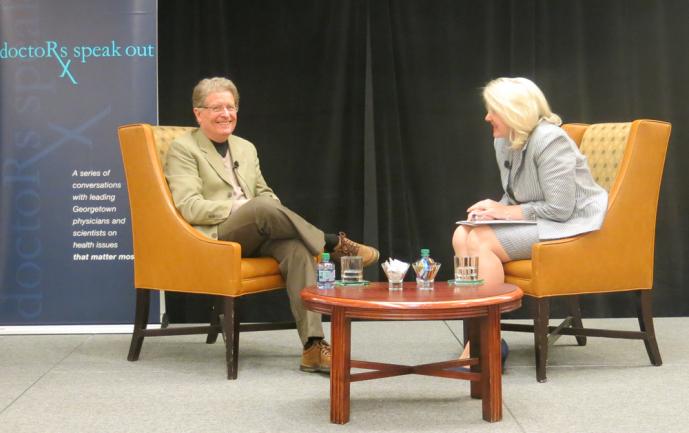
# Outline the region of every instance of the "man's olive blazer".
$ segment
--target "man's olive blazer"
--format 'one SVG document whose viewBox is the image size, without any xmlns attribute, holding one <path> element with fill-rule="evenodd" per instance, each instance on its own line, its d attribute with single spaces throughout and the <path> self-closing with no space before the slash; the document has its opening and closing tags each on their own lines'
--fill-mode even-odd
<svg viewBox="0 0 689 433">
<path fill-rule="evenodd" d="M 218 239 L 217 226 L 228 217 L 232 208 L 233 189 L 230 182 L 230 174 L 226 168 L 223 159 L 216 150 L 214 145 L 199 128 L 176 139 L 170 146 L 164 164 L 164 170 L 176 207 L 190 224 L 209 237 Z M 248 199 L 264 195 L 278 199 L 262 175 L 256 149 L 252 143 L 239 137 L 233 135 L 228 138 L 230 155 L 235 164 L 234 172 L 239 183 Z"/>
</svg>

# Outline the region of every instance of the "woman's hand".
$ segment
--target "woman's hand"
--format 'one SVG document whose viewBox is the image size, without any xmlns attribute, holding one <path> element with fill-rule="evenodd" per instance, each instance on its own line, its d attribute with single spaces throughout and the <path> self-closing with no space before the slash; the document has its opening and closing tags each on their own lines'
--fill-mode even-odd
<svg viewBox="0 0 689 433">
<path fill-rule="evenodd" d="M 467 209 L 468 215 L 468 220 L 498 220 L 523 219 L 523 218 L 520 206 L 513 206 L 505 205 L 490 199 L 486 199 L 478 202 L 471 206 Z"/>
<path fill-rule="evenodd" d="M 490 220 L 495 219 L 490 211 L 501 205 L 497 202 L 489 199 L 485 199 L 474 204 L 467 209 L 468 215 L 468 220 Z"/>
</svg>

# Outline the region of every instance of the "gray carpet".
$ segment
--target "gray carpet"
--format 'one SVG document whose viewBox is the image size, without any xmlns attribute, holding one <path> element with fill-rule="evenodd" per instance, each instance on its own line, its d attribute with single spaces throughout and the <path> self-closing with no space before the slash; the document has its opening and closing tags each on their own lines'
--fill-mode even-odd
<svg viewBox="0 0 689 433">
<path fill-rule="evenodd" d="M 629 433 L 640 432 L 689 432 L 689 318 L 658 318 L 655 322 L 664 366 L 651 367 L 642 341 L 590 338 L 587 347 L 577 347 L 573 337 L 563 337 L 550 349 L 547 383 L 536 383 L 531 334 L 503 332 L 511 350 L 503 383 L 503 421 L 491 424 L 481 420 L 481 401 L 469 398 L 468 382 L 421 376 L 404 376 L 351 384 L 351 422 L 343 426 L 329 424 L 329 382 L 327 376 L 299 372 L 299 342 L 294 330 L 241 334 L 239 376 L 237 381 L 226 381 L 223 344 L 206 345 L 204 336 L 146 338 L 139 362 L 126 362 L 130 335 L 82 335 L 0 336 L 0 432 L 56 432 L 67 433 L 94 432 L 306 432 L 563 432 Z M 352 359 L 414 364 L 446 360 L 460 354 L 461 322 L 354 322 L 352 329 Z M 584 320 L 586 326 L 636 330 L 636 319 Z"/>
</svg>

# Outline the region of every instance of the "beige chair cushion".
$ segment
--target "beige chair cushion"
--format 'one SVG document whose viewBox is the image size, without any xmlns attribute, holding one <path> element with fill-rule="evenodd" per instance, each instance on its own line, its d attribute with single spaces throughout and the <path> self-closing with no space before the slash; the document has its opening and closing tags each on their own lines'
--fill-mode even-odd
<svg viewBox="0 0 689 433">
<path fill-rule="evenodd" d="M 153 129 L 155 141 L 161 163 L 164 163 L 167 152 L 172 142 L 178 137 L 186 133 L 195 129 L 194 127 L 170 126 L 153 126 L 152 129 Z"/>
<path fill-rule="evenodd" d="M 582 153 L 587 156 L 589 166 L 595 181 L 609 192 L 618 172 L 620 162 L 625 150 L 628 140 L 631 123 L 601 123 L 589 126 L 583 136 L 580 146 Z"/>
</svg>

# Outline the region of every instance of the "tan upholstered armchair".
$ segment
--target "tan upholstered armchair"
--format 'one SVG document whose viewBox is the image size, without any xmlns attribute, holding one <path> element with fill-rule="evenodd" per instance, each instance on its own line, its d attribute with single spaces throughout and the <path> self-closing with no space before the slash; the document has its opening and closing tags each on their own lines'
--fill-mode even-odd
<svg viewBox="0 0 689 433">
<path fill-rule="evenodd" d="M 666 152 L 672 126 L 664 122 L 649 120 L 637 120 L 630 123 L 617 123 L 586 125 L 572 124 L 563 127 L 578 144 L 586 156 L 595 180 L 609 191 L 608 211 L 601 230 L 569 238 L 538 243 L 533 246 L 531 259 L 505 263 L 505 281 L 521 287 L 525 295 L 533 299 L 533 325 L 502 323 L 502 330 L 534 332 L 537 380 L 545 382 L 548 344 L 562 335 L 575 335 L 579 345 L 586 345 L 586 336 L 643 339 L 652 365 L 661 365 L 662 361 L 655 336 L 651 306 L 651 292 L 653 281 L 655 229 L 658 198 Z M 640 332 L 583 328 L 578 296 L 613 292 L 633 292 L 636 297 Z M 569 302 L 570 316 L 558 327 L 549 326 L 550 298 L 565 296 Z"/>
<path fill-rule="evenodd" d="M 178 136 L 192 129 L 184 127 L 154 126 L 146 124 L 120 126 L 118 130 L 130 201 L 134 259 L 134 282 L 137 294 L 134 329 L 128 359 L 135 362 L 139 357 L 144 337 L 150 336 L 194 334 L 208 334 L 207 343 L 213 343 L 222 329 L 226 338 L 227 379 L 237 379 L 239 331 L 295 328 L 294 323 L 244 324 L 240 326 L 236 299 L 241 296 L 284 288 L 284 283 L 275 260 L 271 258 L 242 258 L 240 244 L 209 239 L 191 227 L 176 210 L 162 170 L 161 164 L 172 141 Z M 150 290 L 216 295 L 218 300 L 212 313 L 209 326 L 177 327 L 147 330 Z"/>
</svg>

